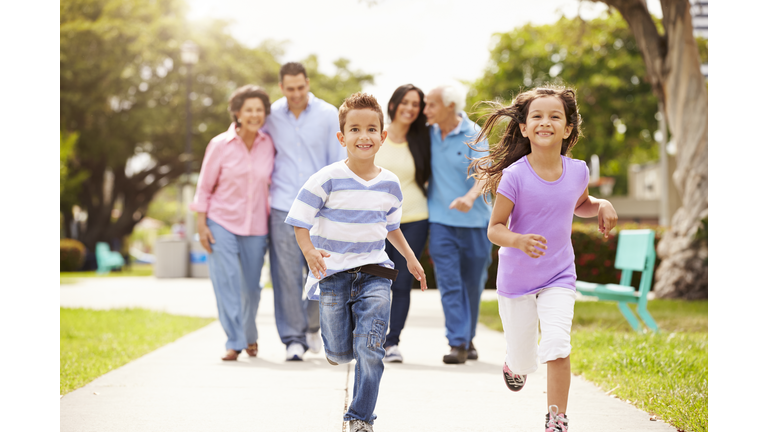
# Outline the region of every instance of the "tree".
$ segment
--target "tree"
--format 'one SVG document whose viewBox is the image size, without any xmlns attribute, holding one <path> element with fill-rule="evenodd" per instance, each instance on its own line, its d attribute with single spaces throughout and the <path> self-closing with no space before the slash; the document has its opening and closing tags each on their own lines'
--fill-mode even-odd
<svg viewBox="0 0 768 432">
<path fill-rule="evenodd" d="M 508 104 L 523 89 L 539 86 L 548 83 L 568 85 L 576 89 L 582 116 L 584 137 L 572 150 L 576 159 L 588 160 L 593 153 L 600 157 L 602 174 L 616 178 L 615 193 L 627 193 L 627 175 L 629 164 L 658 160 L 658 144 L 652 139 L 657 122 L 655 118 L 658 103 L 644 74 L 643 58 L 626 24 L 619 14 L 615 13 L 590 21 L 561 17 L 556 23 L 547 25 L 525 25 L 510 32 L 494 35 L 494 46 L 491 50 L 489 63 L 482 77 L 471 86 L 469 94 L 469 107 L 480 101 L 496 99 Z"/>
<path fill-rule="evenodd" d="M 62 196 L 75 196 L 73 200 L 63 200 L 61 209 L 67 230 L 72 218 L 72 206 L 77 204 L 88 213 L 87 227 L 79 239 L 92 250 L 97 241 L 108 241 L 128 235 L 147 212 L 149 204 L 160 189 L 181 179 L 185 171 L 186 95 L 185 75 L 192 72 L 191 111 L 193 121 L 192 170 L 198 171 L 207 144 L 213 136 L 226 130 L 231 120 L 227 109 L 229 96 L 235 88 L 250 83 L 263 86 L 274 99 L 278 94 L 280 47 L 270 41 L 256 48 L 248 48 L 230 36 L 226 22 L 214 20 L 192 23 L 184 21 L 185 7 L 182 0 L 63 0 L 60 6 L 60 120 L 62 133 L 78 133 L 78 139 L 73 150 L 77 157 L 68 159 L 67 178 L 87 175 L 80 185 L 62 182 Z M 189 70 L 180 61 L 180 44 L 190 39 L 200 48 L 200 61 Z M 340 72 L 349 71 L 350 82 L 361 83 L 370 76 L 346 70 L 346 63 L 337 63 Z M 113 217 L 115 208 L 120 210 L 120 217 Z M 316 81 L 329 78 L 319 74 Z"/>
<path fill-rule="evenodd" d="M 700 70 L 699 48 L 694 37 L 689 0 L 660 0 L 662 10 L 661 29 L 652 19 L 644 0 L 591 0 L 600 1 L 617 10 L 627 22 L 642 53 L 646 69 L 646 75 L 668 121 L 668 126 L 677 147 L 677 166 L 673 178 L 682 200 L 682 205 L 673 216 L 670 229 L 666 231 L 657 248 L 661 262 L 656 274 L 655 292 L 660 297 L 707 298 L 708 289 L 707 242 L 696 235 L 708 218 L 708 93 L 705 80 Z"/>
<path fill-rule="evenodd" d="M 302 61 L 311 80 L 310 84 L 311 90 L 315 96 L 339 108 L 346 97 L 361 90 L 363 85 L 374 82 L 374 76 L 358 70 L 353 71 L 349 69 L 349 60 L 342 58 L 338 59 L 333 63 L 336 69 L 335 75 L 331 76 L 326 75 L 319 72 L 317 57 L 313 54 Z"/>
</svg>

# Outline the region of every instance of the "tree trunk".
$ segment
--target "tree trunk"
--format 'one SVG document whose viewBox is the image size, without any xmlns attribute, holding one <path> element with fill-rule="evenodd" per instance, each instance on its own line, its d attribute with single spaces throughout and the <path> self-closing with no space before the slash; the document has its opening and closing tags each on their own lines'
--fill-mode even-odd
<svg viewBox="0 0 768 432">
<path fill-rule="evenodd" d="M 656 95 L 660 100 L 668 120 L 669 128 L 677 148 L 677 166 L 673 179 L 682 199 L 682 207 L 673 215 L 670 228 L 666 231 L 657 248 L 661 262 L 657 271 L 654 289 L 658 297 L 672 297 L 692 299 L 708 298 L 707 241 L 696 240 L 695 235 L 708 212 L 708 108 L 706 84 L 700 70 L 699 55 L 693 32 L 689 0 L 661 0 L 665 35 L 659 35 L 643 0 L 600 0 L 619 11 L 627 22 L 643 54 L 649 79 Z"/>
<path fill-rule="evenodd" d="M 106 242 L 110 244 L 116 239 L 122 242 L 125 237 L 131 234 L 135 226 L 146 214 L 153 197 L 161 188 L 178 178 L 184 171 L 183 165 L 177 161 L 167 161 L 127 178 L 124 167 L 113 170 L 111 186 L 107 180 L 107 167 L 101 163 L 88 167 L 92 175 L 83 182 L 80 197 L 82 202 L 87 204 L 86 208 L 88 215 L 87 224 L 80 238 L 86 247 L 93 251 L 97 242 Z M 118 201 L 122 203 L 121 213 L 117 220 L 112 221 L 112 211 Z M 146 182 L 149 177 L 152 182 Z"/>
</svg>

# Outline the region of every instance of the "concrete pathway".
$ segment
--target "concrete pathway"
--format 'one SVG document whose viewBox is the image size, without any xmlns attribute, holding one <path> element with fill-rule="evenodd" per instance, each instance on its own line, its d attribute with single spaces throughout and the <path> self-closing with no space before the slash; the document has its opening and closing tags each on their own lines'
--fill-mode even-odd
<svg viewBox="0 0 768 432">
<path fill-rule="evenodd" d="M 222 362 L 225 334 L 217 321 L 99 378 L 60 399 L 60 428 L 61 432 L 164 431 L 346 431 L 341 418 L 351 397 L 354 368 L 349 365 L 330 366 L 322 354 L 306 353 L 304 362 L 284 362 L 285 348 L 280 342 L 274 322 L 272 289 L 264 289 L 257 319 L 260 353 L 255 360 L 243 353 L 237 362 Z M 542 431 L 546 409 L 546 366 L 530 376 L 524 390 L 512 394 L 504 385 L 501 370 L 506 349 L 502 334 L 480 326 L 475 341 L 480 359 L 463 365 L 444 365 L 441 360 L 447 349 L 439 293 L 433 289 L 426 292 L 412 291 L 411 311 L 399 344 L 405 360 L 403 364 L 386 364 L 376 411 L 375 431 Z M 101 309 L 139 307 L 185 315 L 216 317 L 216 305 L 209 279 L 162 279 L 146 278 L 83 278 L 76 284 L 60 286 L 60 306 Z M 580 377 L 573 376 L 568 409 L 572 432 L 660 431 L 673 432 L 677 429 L 659 421 L 649 421 L 650 415 L 608 395 Z M 487 290 L 483 295 L 494 299 L 495 292 Z"/>
</svg>

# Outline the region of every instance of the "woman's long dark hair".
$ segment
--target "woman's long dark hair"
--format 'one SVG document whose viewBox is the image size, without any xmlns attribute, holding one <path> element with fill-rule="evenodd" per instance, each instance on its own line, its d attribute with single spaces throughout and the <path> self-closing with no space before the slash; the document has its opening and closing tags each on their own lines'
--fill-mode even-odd
<svg viewBox="0 0 768 432">
<path fill-rule="evenodd" d="M 529 108 L 532 101 L 539 98 L 549 96 L 557 97 L 563 102 L 567 124 L 572 127 L 571 133 L 562 143 L 560 155 L 570 156 L 570 151 L 575 145 L 581 135 L 581 117 L 579 113 L 574 89 L 560 86 L 548 85 L 520 93 L 513 101 L 511 105 L 506 107 L 496 102 L 484 102 L 492 108 L 490 113 L 485 116 L 486 120 L 480 132 L 475 140 L 467 145 L 477 151 L 488 151 L 488 155 L 474 160 L 470 163 L 468 174 L 474 172 L 473 177 L 488 179 L 483 189 L 483 196 L 490 192 L 495 193 L 501 178 L 503 170 L 521 158 L 531 153 L 531 146 L 529 138 L 522 136 L 519 124 L 526 124 Z M 480 149 L 476 147 L 480 142 L 487 139 L 495 126 L 507 118 L 510 120 L 499 142 L 488 150 Z"/>
<path fill-rule="evenodd" d="M 415 178 L 417 184 L 426 197 L 426 184 L 431 174 L 431 167 L 430 163 L 431 153 L 431 142 L 426 117 L 424 113 L 425 103 L 425 99 L 423 91 L 417 87 L 411 84 L 406 84 L 401 86 L 396 89 L 388 103 L 388 114 L 390 121 L 394 121 L 397 108 L 407 93 L 412 90 L 418 93 L 420 101 L 419 113 L 417 117 L 410 126 L 406 134 L 409 149 L 413 157 L 416 171 Z"/>
</svg>

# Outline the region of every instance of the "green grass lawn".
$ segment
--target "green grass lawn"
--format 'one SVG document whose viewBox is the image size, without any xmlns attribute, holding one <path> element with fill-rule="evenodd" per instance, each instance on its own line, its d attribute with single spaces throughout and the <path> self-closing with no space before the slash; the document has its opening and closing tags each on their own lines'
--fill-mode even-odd
<svg viewBox="0 0 768 432">
<path fill-rule="evenodd" d="M 85 309 L 60 308 L 60 394 L 65 394 L 82 386 L 102 375 L 212 322 L 214 318 L 203 318 L 180 316 L 140 309 L 127 309 L 100 311 Z"/>
<path fill-rule="evenodd" d="M 625 400 L 686 432 L 706 432 L 708 428 L 708 302 L 703 301 L 653 300 L 648 303 L 648 309 L 662 331 L 656 334 L 650 332 L 642 334 L 634 332 L 613 302 L 581 301 L 576 303 L 572 335 L 571 367 L 573 373 L 582 376 L 618 398 Z M 481 304 L 480 322 L 495 330 L 502 331 L 497 302 L 489 301 Z"/>
<path fill-rule="evenodd" d="M 76 278 L 105 277 L 148 276 L 153 276 L 153 268 L 152 264 L 132 264 L 130 267 L 126 267 L 122 270 L 118 271 L 113 271 L 103 274 L 99 274 L 95 271 L 65 272 L 60 272 L 60 284 L 69 284 L 76 283 Z"/>
</svg>

